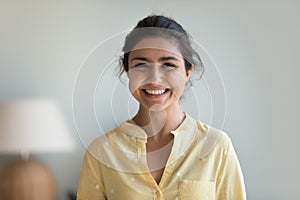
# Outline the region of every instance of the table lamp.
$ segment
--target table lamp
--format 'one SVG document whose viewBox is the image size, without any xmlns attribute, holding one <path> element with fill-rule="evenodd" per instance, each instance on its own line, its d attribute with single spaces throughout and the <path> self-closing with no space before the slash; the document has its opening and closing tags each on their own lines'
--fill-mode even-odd
<svg viewBox="0 0 300 200">
<path fill-rule="evenodd" d="M 30 153 L 51 153 L 74 150 L 75 146 L 73 140 L 64 120 L 63 115 L 56 101 L 49 99 L 29 99 L 25 100 L 20 100 L 0 102 L 0 154 L 21 154 L 21 159 L 8 163 L 0 170 L 0 200 L 57 200 L 57 189 L 54 176 L 45 164 L 37 160 L 29 158 Z"/>
</svg>

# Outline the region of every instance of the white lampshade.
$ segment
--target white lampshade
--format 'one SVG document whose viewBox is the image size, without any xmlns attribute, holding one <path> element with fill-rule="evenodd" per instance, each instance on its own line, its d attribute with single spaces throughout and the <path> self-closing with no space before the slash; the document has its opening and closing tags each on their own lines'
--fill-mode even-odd
<svg viewBox="0 0 300 200">
<path fill-rule="evenodd" d="M 68 151 L 73 150 L 75 146 L 69 130 L 66 125 L 63 115 L 57 102 L 50 99 L 28 99 L 26 100 L 0 102 L 0 153 L 18 153 L 25 152 L 36 153 L 55 152 Z"/>
</svg>

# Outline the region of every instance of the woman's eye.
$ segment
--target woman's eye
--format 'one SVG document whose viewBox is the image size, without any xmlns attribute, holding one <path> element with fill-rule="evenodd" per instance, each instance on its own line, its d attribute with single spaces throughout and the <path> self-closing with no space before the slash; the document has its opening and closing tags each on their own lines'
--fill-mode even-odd
<svg viewBox="0 0 300 200">
<path fill-rule="evenodd" d="M 176 65 L 172 63 L 164 63 L 163 65 L 167 67 L 173 67 L 171 68 L 176 67 Z"/>
<path fill-rule="evenodd" d="M 139 63 L 133 66 L 135 67 L 139 67 L 140 68 L 147 67 L 147 64 L 145 63 Z"/>
</svg>

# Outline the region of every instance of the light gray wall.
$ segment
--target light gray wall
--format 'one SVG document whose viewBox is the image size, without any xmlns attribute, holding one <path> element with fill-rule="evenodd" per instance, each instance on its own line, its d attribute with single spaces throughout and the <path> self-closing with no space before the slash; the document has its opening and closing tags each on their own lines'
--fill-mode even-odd
<svg viewBox="0 0 300 200">
<path fill-rule="evenodd" d="M 78 148 L 75 153 L 55 155 L 35 155 L 47 163 L 57 177 L 60 191 L 60 200 L 65 200 L 67 190 L 76 190 L 84 148 L 76 132 L 72 116 L 72 96 L 73 84 L 80 66 L 91 50 L 102 41 L 113 35 L 132 28 L 139 19 L 153 12 L 173 17 L 185 27 L 197 42 L 203 45 L 215 62 L 223 80 L 226 92 L 226 117 L 223 129 L 230 135 L 239 157 L 244 174 L 249 199 L 262 200 L 300 199 L 298 189 L 300 176 L 297 172 L 300 167 L 299 148 L 298 122 L 299 118 L 299 89 L 300 81 L 298 77 L 300 73 L 299 65 L 300 5 L 299 1 L 184 1 L 120 1 L 105 1 L 0 1 L 0 100 L 30 97 L 56 97 L 61 103 L 69 125 L 73 132 Z M 0 165 L 15 157 L 0 155 Z"/>
</svg>

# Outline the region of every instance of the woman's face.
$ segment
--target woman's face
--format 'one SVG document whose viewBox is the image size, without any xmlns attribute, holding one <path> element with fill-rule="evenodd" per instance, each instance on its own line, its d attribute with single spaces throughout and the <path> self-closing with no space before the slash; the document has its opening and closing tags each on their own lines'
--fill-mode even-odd
<svg viewBox="0 0 300 200">
<path fill-rule="evenodd" d="M 177 47 L 172 40 L 157 37 L 155 38 L 146 38 L 137 43 L 136 45 L 130 53 L 128 62 L 129 64 L 128 70 L 129 84 L 129 89 L 141 106 L 147 109 L 157 110 L 166 109 L 178 103 L 179 99 L 182 95 L 185 87 L 185 85 L 189 78 L 192 70 L 186 71 L 183 57 Z"/>
</svg>

